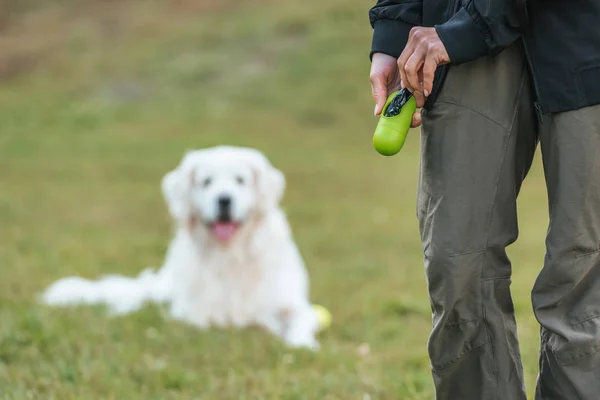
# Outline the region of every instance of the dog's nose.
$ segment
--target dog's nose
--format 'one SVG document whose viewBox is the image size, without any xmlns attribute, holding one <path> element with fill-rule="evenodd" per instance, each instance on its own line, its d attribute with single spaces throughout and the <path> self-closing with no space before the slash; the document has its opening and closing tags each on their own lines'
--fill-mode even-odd
<svg viewBox="0 0 600 400">
<path fill-rule="evenodd" d="M 229 209 L 229 208 L 231 204 L 231 198 L 228 196 L 220 196 L 218 199 L 218 203 L 220 208 L 223 209 Z"/>
<path fill-rule="evenodd" d="M 222 195 L 217 199 L 218 205 L 218 219 L 222 221 L 229 221 L 231 218 L 231 206 L 232 200 L 230 196 Z"/>
</svg>

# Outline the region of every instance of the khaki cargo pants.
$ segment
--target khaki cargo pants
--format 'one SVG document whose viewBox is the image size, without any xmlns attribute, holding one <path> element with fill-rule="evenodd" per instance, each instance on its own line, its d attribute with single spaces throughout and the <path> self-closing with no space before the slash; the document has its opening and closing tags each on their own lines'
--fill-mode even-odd
<svg viewBox="0 0 600 400">
<path fill-rule="evenodd" d="M 532 292 L 532 301 L 535 315 L 541 326 L 541 343 L 536 400 L 600 400 L 600 106 L 545 116 L 539 125 L 533 105 L 532 85 L 520 42 L 493 58 L 486 58 L 451 68 L 435 106 L 424 114 L 418 200 L 418 213 L 428 285 L 433 313 L 433 327 L 428 344 L 437 400 L 522 400 L 526 398 L 522 366 L 510 289 L 512 267 L 504 248 L 516 240 L 518 233 L 516 200 L 522 183 L 529 169 L 539 140 L 541 146 L 548 193 L 550 224 L 546 240 L 547 254 Z"/>
</svg>

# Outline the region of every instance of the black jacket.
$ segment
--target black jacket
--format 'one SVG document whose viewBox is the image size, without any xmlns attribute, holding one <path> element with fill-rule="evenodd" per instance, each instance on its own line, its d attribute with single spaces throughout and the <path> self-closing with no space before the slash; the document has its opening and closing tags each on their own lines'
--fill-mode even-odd
<svg viewBox="0 0 600 400">
<path fill-rule="evenodd" d="M 406 44 L 410 29 L 415 26 L 435 27 L 453 63 L 438 68 L 434 82 L 434 89 L 424 108 L 431 108 L 442 84 L 448 68 L 487 55 L 494 55 L 522 37 L 533 78 L 536 95 L 536 104 L 539 114 L 566 111 L 600 103 L 600 0 L 486 0 L 379 0 L 368 12 L 374 30 L 371 53 L 380 52 L 398 57 Z"/>
</svg>

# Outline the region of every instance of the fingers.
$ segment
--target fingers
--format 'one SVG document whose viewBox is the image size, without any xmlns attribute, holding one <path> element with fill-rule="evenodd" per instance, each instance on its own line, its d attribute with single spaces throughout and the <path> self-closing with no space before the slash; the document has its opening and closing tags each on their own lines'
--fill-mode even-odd
<svg viewBox="0 0 600 400">
<path fill-rule="evenodd" d="M 434 57 L 430 56 L 425 60 L 422 70 L 422 74 L 423 92 L 427 98 L 432 91 L 435 72 L 437 68 L 437 63 Z"/>
<path fill-rule="evenodd" d="M 380 75 L 372 75 L 370 79 L 371 83 L 372 96 L 375 103 L 374 115 L 376 116 L 380 115 L 382 111 L 386 101 L 388 94 L 386 85 L 382 76 Z"/>
<path fill-rule="evenodd" d="M 423 77 L 422 70 L 427 54 L 426 49 L 421 44 L 421 32 L 417 29 L 412 29 L 409 38 L 409 42 L 398 60 L 398 69 L 401 76 L 402 86 L 407 88 L 414 96 L 417 103 L 417 107 L 422 107 L 425 102 L 425 97 L 422 85 Z"/>
<path fill-rule="evenodd" d="M 434 28 L 414 27 L 410 32 L 408 42 L 403 52 L 397 61 L 399 73 L 401 77 L 403 86 L 413 93 L 419 107 L 423 105 L 425 100 L 432 92 L 435 73 L 438 65 L 450 62 L 447 52 L 437 33 Z"/>
<path fill-rule="evenodd" d="M 370 78 L 372 94 L 375 105 L 374 113 L 376 116 L 381 114 L 390 93 L 397 90 L 400 86 L 399 75 L 397 67 L 397 60 L 395 57 L 382 53 L 375 53 L 372 58 Z"/>
<path fill-rule="evenodd" d="M 424 104 L 427 96 L 424 93 L 423 84 L 424 70 L 423 72 L 424 59 L 427 54 L 417 49 L 409 58 L 407 62 L 403 64 L 401 60 L 398 61 L 399 71 L 402 77 L 402 86 L 411 92 L 415 98 L 418 107 L 422 107 Z M 427 93 L 427 95 L 430 93 L 431 89 Z"/>
<path fill-rule="evenodd" d="M 418 71 L 422 66 L 426 54 L 421 47 L 422 38 L 423 34 L 421 28 L 418 27 L 411 29 L 407 44 L 397 61 L 398 69 L 401 77 L 402 87 L 406 87 L 411 93 L 420 88 L 417 75 Z"/>
<path fill-rule="evenodd" d="M 415 43 L 412 39 L 413 34 L 414 30 L 411 30 L 408 42 L 400 56 L 397 61 L 397 65 L 400 76 L 401 82 L 401 87 L 407 89 L 412 92 L 411 88 L 408 85 L 408 80 L 406 71 L 405 67 L 408 60 L 412 55 L 414 51 L 415 47 Z"/>
<path fill-rule="evenodd" d="M 423 74 L 422 70 L 420 70 L 417 75 L 418 75 L 419 88 L 413 91 L 413 95 L 416 101 L 417 107 L 420 108 L 424 105 L 426 100 L 426 96 L 424 94 L 422 87 L 423 78 Z"/>
<path fill-rule="evenodd" d="M 407 88 L 412 93 L 414 89 L 410 87 L 405 67 L 406 62 L 402 59 L 402 55 L 398 60 L 397 65 L 398 63 L 398 68 L 400 76 L 401 83 L 401 87 L 402 89 Z"/>
<path fill-rule="evenodd" d="M 416 101 L 417 108 L 421 108 L 425 104 L 426 98 L 422 92 L 418 90 L 415 90 L 412 94 Z"/>
<path fill-rule="evenodd" d="M 405 85 L 411 92 L 416 91 L 423 91 L 419 77 L 420 72 L 423 65 L 425 61 L 427 54 L 422 47 L 417 47 L 404 65 L 403 68 L 407 79 Z"/>
</svg>

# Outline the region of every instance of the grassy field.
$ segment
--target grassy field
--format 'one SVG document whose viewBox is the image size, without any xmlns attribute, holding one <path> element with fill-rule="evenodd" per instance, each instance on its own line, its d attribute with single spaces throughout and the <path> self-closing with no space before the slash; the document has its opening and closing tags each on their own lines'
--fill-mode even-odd
<svg viewBox="0 0 600 400">
<path fill-rule="evenodd" d="M 69 0 L 7 1 L 0 5 L 0 391 L 1 399 L 375 399 L 432 400 L 433 392 L 426 350 L 430 319 L 415 212 L 415 195 L 418 161 L 418 132 L 412 133 L 402 154 L 383 159 L 372 150 L 370 141 L 374 125 L 368 78 L 368 50 L 371 32 L 367 17 L 369 2 L 336 0 L 274 1 L 159 0 L 83 1 Z M 101 309 L 51 310 L 36 305 L 34 296 L 52 281 L 70 273 L 92 278 L 107 273 L 137 274 L 144 267 L 161 265 L 171 232 L 170 223 L 158 186 L 163 174 L 175 166 L 186 149 L 220 144 L 248 145 L 262 150 L 287 175 L 288 189 L 283 203 L 310 273 L 312 299 L 333 311 L 334 325 L 321 335 L 322 349 L 318 354 L 288 350 L 259 330 L 200 332 L 188 326 L 164 321 L 161 310 L 152 306 L 125 318 L 107 319 Z M 520 200 L 521 233 L 518 243 L 509 249 L 514 263 L 513 288 L 530 394 L 536 375 L 538 329 L 531 312 L 529 291 L 542 261 L 547 220 L 545 191 L 538 157 Z"/>
</svg>

